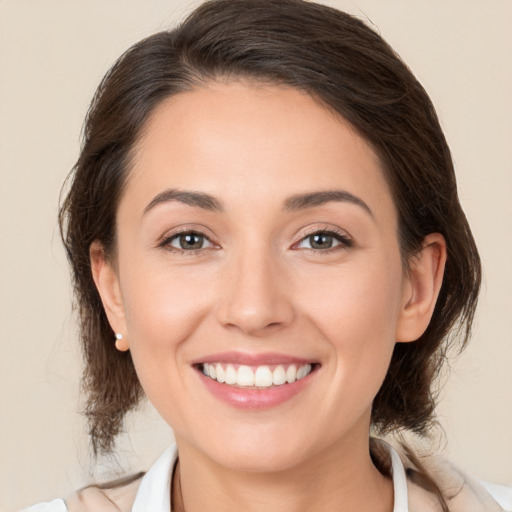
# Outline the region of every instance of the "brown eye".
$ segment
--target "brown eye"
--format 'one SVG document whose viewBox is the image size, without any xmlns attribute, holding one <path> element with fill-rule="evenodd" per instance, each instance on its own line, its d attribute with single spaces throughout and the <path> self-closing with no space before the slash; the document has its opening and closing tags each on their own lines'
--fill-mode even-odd
<svg viewBox="0 0 512 512">
<path fill-rule="evenodd" d="M 211 247 L 212 243 L 203 235 L 193 232 L 188 232 L 184 233 L 181 233 L 172 237 L 168 243 L 171 247 L 187 251 L 199 250 L 207 247 Z"/>
</svg>

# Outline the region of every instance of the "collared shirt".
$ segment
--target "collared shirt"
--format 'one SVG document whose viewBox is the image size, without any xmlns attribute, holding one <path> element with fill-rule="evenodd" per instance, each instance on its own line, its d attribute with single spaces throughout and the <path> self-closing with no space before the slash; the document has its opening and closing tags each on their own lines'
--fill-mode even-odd
<svg viewBox="0 0 512 512">
<path fill-rule="evenodd" d="M 38 504 L 23 510 L 23 512 L 170 512 L 171 479 L 173 468 L 177 459 L 177 449 L 174 445 L 167 449 L 146 474 L 140 479 L 120 488 L 105 491 L 96 487 L 90 487 L 76 494 L 68 500 L 59 499 L 46 503 Z M 454 512 L 489 512 L 512 511 L 512 489 L 501 486 L 485 485 L 486 489 L 482 486 L 473 483 L 450 465 L 446 465 L 440 471 L 443 476 L 448 476 L 446 489 L 456 489 L 452 498 Z M 419 512 L 428 511 L 437 512 L 440 508 L 431 494 L 415 485 L 407 478 L 406 468 L 400 456 L 389 444 L 383 443 L 390 455 L 394 493 L 394 505 L 393 512 Z"/>
</svg>

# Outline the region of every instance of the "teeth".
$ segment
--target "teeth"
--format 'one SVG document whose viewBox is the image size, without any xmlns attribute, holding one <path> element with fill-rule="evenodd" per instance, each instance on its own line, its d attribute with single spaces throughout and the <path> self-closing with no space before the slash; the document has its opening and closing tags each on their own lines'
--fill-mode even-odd
<svg viewBox="0 0 512 512">
<path fill-rule="evenodd" d="M 202 370 L 205 376 L 209 376 L 210 378 L 219 382 L 238 387 L 248 387 L 267 388 L 273 386 L 279 386 L 287 383 L 290 384 L 307 376 L 312 370 L 312 364 L 307 364 L 297 367 L 294 363 L 287 367 L 280 365 L 276 367 L 272 370 L 269 366 L 265 365 L 254 368 L 244 365 L 239 366 L 237 370 L 232 364 L 224 365 L 217 363 L 212 364 L 206 363 L 202 365 Z"/>
<path fill-rule="evenodd" d="M 311 365 L 307 364 L 308 365 L 303 366 L 298 369 L 296 379 L 299 380 L 303 378 L 308 374 L 310 373 L 311 369 Z"/>
<path fill-rule="evenodd" d="M 254 374 L 251 368 L 243 365 L 238 368 L 237 377 L 237 386 L 247 387 L 254 386 Z"/>
<path fill-rule="evenodd" d="M 216 372 L 216 380 L 221 383 L 225 382 L 225 374 L 224 370 L 220 364 L 216 364 L 215 368 Z"/>
<path fill-rule="evenodd" d="M 295 365 L 292 365 L 287 369 L 286 374 L 286 380 L 288 383 L 292 383 L 295 382 L 296 378 L 297 371 Z"/>
<path fill-rule="evenodd" d="M 273 379 L 273 384 L 276 385 L 281 385 L 285 383 L 286 381 L 286 372 L 283 366 L 279 366 L 274 369 L 272 377 Z"/>
<path fill-rule="evenodd" d="M 224 377 L 225 377 L 225 383 L 231 385 L 233 385 L 237 383 L 237 372 L 232 365 L 228 365 L 226 369 Z"/>
<path fill-rule="evenodd" d="M 254 380 L 254 385 L 258 387 L 270 387 L 273 383 L 273 374 L 268 366 L 261 366 L 256 369 Z"/>
</svg>

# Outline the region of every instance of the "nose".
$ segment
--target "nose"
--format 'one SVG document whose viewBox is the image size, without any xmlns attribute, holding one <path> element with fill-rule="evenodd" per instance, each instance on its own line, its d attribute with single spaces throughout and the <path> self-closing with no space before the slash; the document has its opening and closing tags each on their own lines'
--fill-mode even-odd
<svg viewBox="0 0 512 512">
<path fill-rule="evenodd" d="M 231 329 L 236 329 L 252 336 L 260 337 L 284 328 L 291 324 L 295 314 L 292 299 L 292 290 L 282 265 L 271 255 L 262 250 L 247 250 L 240 254 L 226 265 L 226 271 L 220 284 L 221 290 L 217 307 L 217 313 L 218 321 L 224 326 Z"/>
</svg>

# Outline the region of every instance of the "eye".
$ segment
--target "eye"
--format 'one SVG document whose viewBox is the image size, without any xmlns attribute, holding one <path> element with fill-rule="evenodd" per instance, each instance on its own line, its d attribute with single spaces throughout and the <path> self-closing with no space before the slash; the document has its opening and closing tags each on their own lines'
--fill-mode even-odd
<svg viewBox="0 0 512 512">
<path fill-rule="evenodd" d="M 162 245 L 165 246 L 184 251 L 193 251 L 213 247 L 213 243 L 204 235 L 200 233 L 192 231 L 187 231 L 176 234 L 169 237 L 163 241 Z"/>
<path fill-rule="evenodd" d="M 328 250 L 340 246 L 351 247 L 353 244 L 349 238 L 342 234 L 330 231 L 318 231 L 303 238 L 296 246 L 296 248 L 319 250 Z"/>
</svg>

